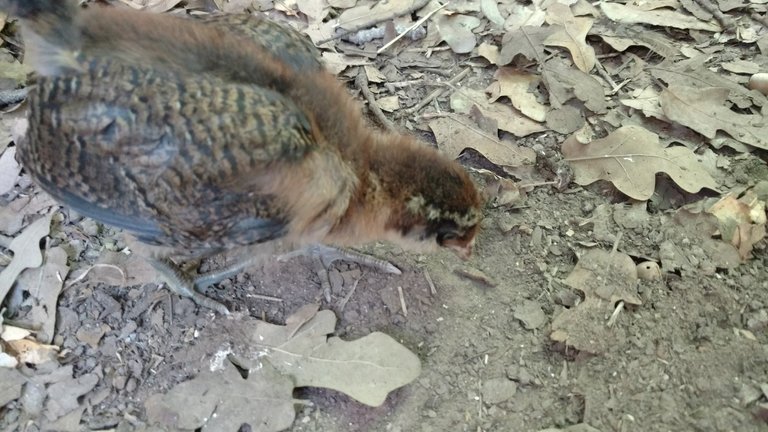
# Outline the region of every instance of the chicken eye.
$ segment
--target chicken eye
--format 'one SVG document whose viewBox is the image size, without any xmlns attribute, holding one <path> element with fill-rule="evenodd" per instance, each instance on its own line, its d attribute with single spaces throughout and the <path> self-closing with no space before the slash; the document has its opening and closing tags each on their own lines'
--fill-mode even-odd
<svg viewBox="0 0 768 432">
<path fill-rule="evenodd" d="M 459 237 L 458 233 L 454 232 L 450 231 L 452 232 L 447 232 L 439 233 L 437 236 L 437 240 L 438 244 L 443 245 L 445 241 L 457 239 Z"/>
</svg>

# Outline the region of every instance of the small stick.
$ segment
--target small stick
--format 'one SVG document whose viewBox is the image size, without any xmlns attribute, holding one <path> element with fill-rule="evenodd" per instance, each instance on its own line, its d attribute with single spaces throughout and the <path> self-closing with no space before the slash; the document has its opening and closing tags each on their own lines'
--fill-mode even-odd
<svg viewBox="0 0 768 432">
<path fill-rule="evenodd" d="M 431 296 L 436 296 L 437 294 L 436 288 L 434 283 L 427 269 L 424 270 L 424 275 L 427 282 L 429 286 Z"/>
<path fill-rule="evenodd" d="M 377 54 L 380 54 L 402 38 L 411 31 L 415 29 L 421 25 L 430 18 L 436 13 L 447 6 L 449 3 L 445 3 L 436 8 L 417 21 L 411 26 L 407 29 L 398 35 L 389 42 L 377 50 Z"/>
<path fill-rule="evenodd" d="M 596 68 L 599 75 L 605 79 L 607 83 L 611 86 L 611 96 L 617 93 L 619 89 L 618 85 L 615 82 L 600 61 L 596 61 Z"/>
<path fill-rule="evenodd" d="M 369 84 L 364 67 L 360 67 L 355 81 L 356 86 L 361 92 L 368 103 L 369 108 L 380 123 L 389 131 L 393 132 L 397 130 L 396 126 L 388 119 L 386 117 L 376 102 L 375 98 L 370 90 L 368 86 Z"/>
<path fill-rule="evenodd" d="M 278 302 L 283 302 L 284 300 L 280 298 L 271 296 L 256 294 L 250 294 L 249 296 L 253 298 L 262 300 Z"/>
<path fill-rule="evenodd" d="M 85 271 L 74 279 L 67 283 L 63 289 L 66 290 L 70 288 L 75 284 L 83 280 L 93 269 L 102 267 L 105 268 L 109 268 L 117 270 L 120 274 L 122 278 L 124 285 L 127 281 L 126 275 L 123 269 L 118 266 L 110 264 L 105 264 L 95 264 L 86 269 Z"/>
<path fill-rule="evenodd" d="M 404 317 L 407 317 L 407 308 L 404 296 L 402 287 L 398 286 L 397 288 L 400 300 L 402 312 L 403 312 Z"/>
<path fill-rule="evenodd" d="M 396 11 L 381 18 L 376 19 L 372 21 L 361 24 L 349 30 L 325 39 L 318 41 L 317 44 L 319 46 L 331 41 L 342 38 L 358 31 L 372 27 L 378 24 L 395 18 L 399 16 L 407 15 L 412 13 L 428 4 L 430 0 L 418 0 L 410 7 L 402 11 Z"/>
<path fill-rule="evenodd" d="M 342 299 L 337 303 L 337 307 L 338 307 L 340 312 L 343 311 L 348 302 L 351 298 L 355 291 L 361 279 L 362 278 L 358 278 L 343 299 Z"/>
<path fill-rule="evenodd" d="M 442 95 L 447 89 L 443 87 L 434 90 L 424 99 L 415 106 L 411 108 L 406 109 L 404 113 L 411 114 L 417 112 L 426 106 L 430 103 L 435 99 Z M 447 82 L 445 83 L 445 87 L 451 87 L 455 86 L 458 82 L 465 78 L 470 72 L 471 68 L 467 67 Z"/>
<path fill-rule="evenodd" d="M 622 300 L 618 302 L 618 303 L 607 323 L 607 327 L 612 327 L 615 323 L 624 307 L 624 301 Z"/>
</svg>

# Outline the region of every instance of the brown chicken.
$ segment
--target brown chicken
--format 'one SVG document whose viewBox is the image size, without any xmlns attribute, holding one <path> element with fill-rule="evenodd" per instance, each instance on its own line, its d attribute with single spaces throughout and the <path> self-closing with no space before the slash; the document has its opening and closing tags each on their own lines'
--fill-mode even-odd
<svg viewBox="0 0 768 432">
<path fill-rule="evenodd" d="M 293 248 L 314 244 L 353 246 L 384 239 L 409 248 L 424 250 L 446 247 L 468 258 L 482 217 L 478 192 L 461 166 L 409 136 L 373 130 L 366 125 L 359 106 L 334 77 L 321 68 L 315 47 L 295 31 L 262 18 L 250 16 L 213 17 L 201 21 L 113 8 L 91 7 L 82 10 L 74 2 L 61 0 L 0 0 L 21 20 L 27 61 L 41 77 L 29 96 L 29 128 L 26 139 L 17 147 L 24 167 L 46 192 L 84 215 L 132 233 L 143 243 L 168 246 L 189 256 L 204 256 L 237 247 L 277 240 Z M 176 272 L 164 271 L 177 291 L 207 306 L 225 310 L 192 290 L 201 287 Z"/>
</svg>

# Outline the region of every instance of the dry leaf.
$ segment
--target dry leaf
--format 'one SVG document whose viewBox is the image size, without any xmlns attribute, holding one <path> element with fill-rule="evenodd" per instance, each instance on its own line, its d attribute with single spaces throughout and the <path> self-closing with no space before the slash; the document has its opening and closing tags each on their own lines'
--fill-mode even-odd
<svg viewBox="0 0 768 432">
<path fill-rule="evenodd" d="M 235 366 L 226 361 L 226 366 L 220 370 L 203 372 L 193 379 L 177 385 L 164 395 L 156 394 L 149 397 L 145 403 L 148 421 L 172 430 L 231 431 L 240 430 L 243 424 L 249 425 L 248 430 L 256 432 L 274 432 L 284 430 L 292 425 L 295 415 L 292 394 L 294 385 L 288 377 L 282 376 L 268 364 L 261 364 L 256 368 L 249 371 L 247 377 L 242 377 Z"/>
<path fill-rule="evenodd" d="M 438 31 L 443 40 L 447 43 L 455 53 L 459 54 L 470 53 L 475 47 L 478 40 L 472 30 L 478 27 L 481 23 L 479 19 L 473 16 L 457 14 L 452 15 L 440 14 L 435 20 Z"/>
<path fill-rule="evenodd" d="M 553 340 L 564 343 L 581 351 L 598 354 L 607 351 L 620 340 L 622 329 L 608 327 L 605 317 L 610 316 L 619 301 L 639 306 L 641 302 L 636 293 L 637 276 L 636 265 L 630 256 L 622 253 L 594 249 L 586 252 L 566 279 L 565 284 L 584 293 L 584 300 L 574 308 L 564 310 L 554 318 L 551 327 L 553 331 L 550 336 Z"/>
<path fill-rule="evenodd" d="M 361 2 L 358 6 L 344 10 L 337 19 L 339 27 L 345 30 L 352 30 L 357 28 L 364 23 L 381 22 L 398 16 L 402 16 L 404 12 L 413 8 L 417 0 L 391 0 L 384 2 L 378 1 L 371 8 L 371 3 L 365 2 Z"/>
<path fill-rule="evenodd" d="M 655 175 L 659 172 L 665 172 L 685 191 L 695 193 L 704 188 L 717 190 L 717 184 L 696 159 L 692 151 L 684 147 L 663 148 L 657 135 L 637 126 L 624 126 L 603 139 L 596 140 L 587 145 L 580 144 L 572 135 L 562 145 L 563 153 L 574 169 L 576 183 L 583 185 L 589 184 L 601 179 L 611 181 L 619 190 L 633 199 L 646 200 L 652 196 L 655 186 Z"/>
<path fill-rule="evenodd" d="M 28 378 L 21 374 L 18 370 L 0 367 L 0 406 L 4 407 L 11 402 L 21 397 L 23 387 L 27 382 Z"/>
<path fill-rule="evenodd" d="M 483 42 L 478 46 L 477 53 L 481 56 L 485 58 L 493 64 L 498 64 L 499 56 L 500 51 L 498 47 L 494 45 L 487 42 Z"/>
<path fill-rule="evenodd" d="M 0 404 L 3 404 L 3 400 L 4 400 L 10 397 L 14 398 L 12 400 L 19 397 L 18 396 L 14 397 L 10 395 L 8 395 L 9 390 L 8 385 L 5 381 L 2 381 L 5 370 L 10 369 L 15 370 L 19 363 L 17 359 L 7 353 L 0 351 Z"/>
<path fill-rule="evenodd" d="M 21 168 L 15 157 L 16 153 L 16 147 L 10 147 L 0 155 L 0 195 L 4 195 L 14 188 L 17 182 Z"/>
<path fill-rule="evenodd" d="M 334 8 L 341 9 L 347 9 L 351 8 L 355 6 L 357 2 L 357 0 L 328 0 L 328 5 Z"/>
<path fill-rule="evenodd" d="M 329 337 L 336 325 L 336 315 L 331 311 L 319 311 L 305 322 L 287 320 L 286 326 L 278 326 L 259 321 L 254 331 L 251 342 L 276 368 L 286 375 L 290 375 L 297 387 L 311 386 L 333 389 L 344 393 L 364 404 L 371 406 L 380 406 L 390 392 L 413 381 L 420 374 L 421 366 L 419 358 L 389 336 L 379 332 L 375 332 L 354 341 L 344 341 L 337 337 Z M 309 305 L 295 314 L 301 316 L 317 310 L 316 306 Z"/>
<path fill-rule="evenodd" d="M 481 0 L 480 5 L 481 10 L 486 18 L 492 23 L 496 26 L 501 28 L 504 27 L 505 21 L 504 17 L 502 17 L 496 0 Z"/>
<path fill-rule="evenodd" d="M 619 99 L 620 103 L 626 106 L 642 111 L 643 114 L 648 117 L 653 117 L 663 121 L 669 122 L 669 119 L 665 116 L 661 106 L 658 91 L 653 87 L 649 86 L 641 89 L 638 89 L 631 94 L 632 99 Z"/>
<path fill-rule="evenodd" d="M 42 211 L 54 206 L 59 206 L 47 193 L 40 193 L 31 198 L 27 197 L 19 197 L 6 206 L 0 207 L 0 232 L 12 236 L 19 232 L 23 226 L 24 219 L 28 216 L 36 216 Z"/>
<path fill-rule="evenodd" d="M 400 108 L 399 97 L 396 95 L 384 97 L 376 100 L 376 103 L 382 111 L 389 112 L 394 112 Z"/>
<path fill-rule="evenodd" d="M 6 325 L 2 325 L 2 331 L 0 334 L 0 339 L 7 341 L 12 341 L 24 339 L 32 334 L 31 331 L 23 328 L 12 326 Z"/>
<path fill-rule="evenodd" d="M 739 114 L 731 110 L 726 103 L 730 90 L 723 88 L 702 88 L 671 86 L 662 92 L 660 96 L 661 106 L 666 116 L 672 121 L 679 123 L 696 131 L 709 138 L 714 138 L 718 130 L 724 131 L 740 142 L 764 149 L 768 149 L 768 129 L 766 125 L 767 119 L 760 115 Z"/>
<path fill-rule="evenodd" d="M 372 65 L 368 64 L 363 66 L 365 72 L 367 77 L 368 81 L 372 83 L 383 83 L 388 82 L 387 77 L 378 69 Z"/>
<path fill-rule="evenodd" d="M 755 74 L 761 71 L 760 65 L 754 62 L 745 60 L 738 60 L 734 61 L 721 63 L 721 67 L 725 70 L 733 73 L 740 74 Z"/>
<path fill-rule="evenodd" d="M 502 166 L 508 166 L 512 167 L 534 163 L 536 158 L 535 153 L 531 149 L 524 147 L 519 147 L 508 141 L 501 141 L 495 136 L 489 134 L 472 125 L 469 118 L 461 116 L 453 116 L 445 118 L 440 118 L 430 121 L 429 126 L 435 135 L 439 149 L 452 158 L 456 158 L 467 148 L 472 148 L 478 151 L 495 164 Z"/>
<path fill-rule="evenodd" d="M 472 89 L 462 89 L 461 91 L 453 93 L 450 100 L 451 108 L 456 112 L 464 114 L 472 113 L 473 109 L 477 109 L 483 116 L 496 122 L 498 128 L 511 133 L 516 136 L 521 137 L 546 130 L 546 126 L 540 123 L 536 122 L 525 116 L 510 106 L 500 103 L 491 103 L 483 92 Z"/>
<path fill-rule="evenodd" d="M 63 281 L 67 276 L 70 269 L 67 265 L 68 257 L 66 251 L 60 247 L 55 247 L 47 250 L 45 264 L 42 268 L 40 276 L 36 280 L 38 285 L 28 288 L 31 297 L 26 302 L 35 302 L 28 314 L 27 318 L 39 329 L 37 339 L 48 344 L 53 341 L 58 298 L 63 286 Z"/>
<path fill-rule="evenodd" d="M 220 7 L 221 11 L 228 14 L 238 14 L 246 12 L 246 10 L 252 6 L 254 0 L 225 0 Z"/>
<path fill-rule="evenodd" d="M 670 223 L 666 224 L 663 234 L 664 239 L 659 246 L 659 256 L 661 260 L 663 269 L 667 272 L 681 270 L 683 274 L 701 274 L 710 275 L 715 273 L 718 268 L 728 269 L 737 267 L 741 262 L 738 250 L 732 245 L 719 239 L 714 238 L 719 232 L 719 224 L 717 218 L 713 215 L 702 211 L 694 213 L 685 207 L 677 211 Z"/>
<path fill-rule="evenodd" d="M 330 10 L 329 7 L 324 0 L 302 0 L 301 2 L 297 2 L 297 7 L 303 14 L 309 18 L 310 22 L 322 22 L 328 14 Z"/>
<path fill-rule="evenodd" d="M 56 359 L 59 351 L 59 346 L 43 344 L 34 340 L 22 339 L 23 340 L 7 341 L 6 343 L 9 348 L 9 353 L 15 356 L 20 363 L 26 363 L 39 365 Z"/>
<path fill-rule="evenodd" d="M 515 32 L 524 27 L 534 28 L 539 27 L 545 22 L 546 14 L 542 6 L 543 0 L 534 0 L 530 2 L 509 2 L 508 6 L 509 14 L 504 24 L 504 28 L 509 32 Z"/>
<path fill-rule="evenodd" d="M 46 417 L 50 419 L 58 418 L 68 414 L 80 408 L 81 404 L 86 404 L 82 397 L 93 389 L 99 381 L 99 377 L 94 373 L 87 373 L 76 378 L 70 378 L 55 383 L 49 386 L 47 390 L 48 394 L 45 404 L 45 408 Z"/>
<path fill-rule="evenodd" d="M 337 75 L 343 71 L 348 67 L 353 66 L 364 66 L 372 64 L 369 59 L 357 57 L 350 57 L 339 53 L 323 52 L 321 59 L 328 71 L 335 75 Z"/>
<path fill-rule="evenodd" d="M 569 134 L 577 131 L 586 125 L 585 120 L 580 109 L 577 108 L 570 105 L 565 105 L 550 111 L 547 115 L 546 123 L 547 127 L 561 134 Z"/>
<path fill-rule="evenodd" d="M 552 59 L 545 64 L 542 75 L 543 80 L 550 93 L 550 103 L 555 109 L 563 106 L 574 97 L 583 102 L 588 109 L 595 113 L 604 113 L 608 110 L 605 98 L 605 91 L 602 85 L 592 76 L 572 67 L 561 59 Z"/>
<path fill-rule="evenodd" d="M 49 234 L 50 228 L 50 224 L 53 213 L 50 213 L 31 224 L 18 236 L 11 242 L 9 249 L 15 253 L 11 262 L 0 274 L 0 303 L 2 303 L 19 275 L 24 269 L 38 267 L 42 264 L 43 260 L 39 244 L 41 239 Z"/>
<path fill-rule="evenodd" d="M 624 24 L 648 24 L 663 27 L 669 27 L 681 29 L 700 30 L 714 32 L 718 32 L 722 31 L 721 26 L 714 21 L 701 21 L 694 17 L 670 10 L 659 10 L 647 11 L 630 6 L 612 2 L 601 2 L 600 5 L 603 12 L 610 19 L 616 22 Z"/>
<path fill-rule="evenodd" d="M 555 28 L 554 32 L 543 41 L 544 45 L 565 47 L 570 52 L 574 63 L 581 71 L 587 73 L 592 70 L 596 62 L 595 51 L 586 41 L 586 37 L 594 21 L 592 18 L 580 18 L 574 17 L 569 7 L 559 3 L 555 3 L 550 6 L 548 10 L 547 20 L 549 24 Z"/>
<path fill-rule="evenodd" d="M 485 91 L 490 92 L 490 98 L 491 102 L 495 102 L 499 97 L 504 96 L 508 97 L 516 109 L 533 120 L 540 122 L 546 121 L 547 107 L 538 102 L 534 91 L 540 82 L 540 77 L 507 67 L 503 67 L 498 69 L 494 75 L 496 81 L 489 86 Z"/>
<path fill-rule="evenodd" d="M 623 52 L 630 47 L 636 45 L 645 47 L 665 58 L 674 58 L 680 55 L 680 49 L 676 48 L 677 42 L 657 33 L 645 31 L 641 32 L 634 29 L 619 29 L 616 35 L 596 34 L 600 37 L 614 49 L 618 51 Z M 595 31 L 593 28 L 593 35 Z"/>
<path fill-rule="evenodd" d="M 502 40 L 502 46 L 497 65 L 504 65 L 512 63 L 516 56 L 521 55 L 528 60 L 542 62 L 545 56 L 543 41 L 551 34 L 555 31 L 553 27 L 538 27 L 526 26 L 505 34 Z"/>
<path fill-rule="evenodd" d="M 740 108 L 745 109 L 755 105 L 760 107 L 768 105 L 768 98 L 758 92 L 749 90 L 743 86 L 717 73 L 710 71 L 702 64 L 708 57 L 703 55 L 699 57 L 674 63 L 665 62 L 657 66 L 649 66 L 648 69 L 654 77 L 663 80 L 668 86 L 700 88 L 713 87 L 726 88 L 730 90 L 728 99 L 733 102 Z"/>
<path fill-rule="evenodd" d="M 706 211 L 716 216 L 719 222 L 721 237 L 739 250 L 739 254 L 742 260 L 748 259 L 755 244 L 764 238 L 766 233 L 766 227 L 765 202 L 758 199 L 752 191 L 748 191 L 743 198 L 738 199 L 731 194 L 724 196 Z"/>
</svg>

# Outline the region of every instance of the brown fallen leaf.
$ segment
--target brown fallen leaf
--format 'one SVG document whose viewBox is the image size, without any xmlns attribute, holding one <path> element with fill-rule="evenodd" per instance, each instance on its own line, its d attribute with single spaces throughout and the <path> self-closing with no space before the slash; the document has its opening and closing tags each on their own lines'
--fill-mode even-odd
<svg viewBox="0 0 768 432">
<path fill-rule="evenodd" d="M 505 96 L 509 98 L 513 107 L 528 117 L 535 121 L 542 122 L 546 120 L 547 107 L 538 102 L 535 91 L 541 80 L 538 76 L 521 71 L 508 67 L 502 67 L 497 70 L 494 75 L 495 81 L 486 90 L 490 95 L 490 102 L 496 102 L 498 98 Z"/>
<path fill-rule="evenodd" d="M 623 52 L 632 46 L 642 46 L 651 50 L 665 58 L 673 58 L 680 55 L 680 51 L 675 45 L 676 42 L 659 34 L 651 32 L 641 32 L 628 29 L 620 29 L 616 35 L 596 34 L 600 37 L 616 51 Z"/>
<path fill-rule="evenodd" d="M 552 27 L 525 26 L 516 30 L 506 33 L 502 40 L 502 46 L 497 63 L 499 65 L 505 65 L 513 62 L 516 56 L 521 55 L 531 61 L 542 63 L 546 57 L 543 42 L 548 37 L 556 30 Z"/>
<path fill-rule="evenodd" d="M 576 183 L 582 185 L 590 184 L 598 180 L 609 180 L 623 193 L 636 200 L 647 200 L 652 196 L 655 186 L 655 174 L 661 172 L 667 173 L 684 191 L 695 193 L 706 187 L 716 191 L 718 186 L 715 181 L 696 159 L 692 151 L 684 147 L 675 147 L 663 148 L 657 135 L 643 128 L 636 126 L 623 126 L 605 138 L 594 141 L 587 145 L 580 144 L 572 135 L 562 145 L 563 153 L 574 169 Z"/>
<path fill-rule="evenodd" d="M 553 108 L 557 109 L 563 106 L 570 100 L 575 98 L 583 102 L 585 107 L 595 113 L 605 113 L 607 109 L 607 103 L 605 99 L 605 91 L 602 85 L 592 76 L 573 67 L 562 59 L 554 58 L 544 64 L 542 75 L 543 81 L 550 93 L 549 100 Z"/>
<path fill-rule="evenodd" d="M 451 48 L 456 54 L 462 54 L 471 52 L 475 47 L 477 43 L 477 36 L 471 31 L 481 25 L 481 21 L 473 16 L 458 14 L 439 14 L 435 19 L 436 26 L 441 37 Z"/>
<path fill-rule="evenodd" d="M 7 193 L 16 185 L 21 171 L 21 167 L 15 158 L 16 152 L 16 147 L 10 147 L 3 152 L 0 156 L 0 195 L 3 195 Z"/>
<path fill-rule="evenodd" d="M 480 4 L 480 8 L 486 18 L 494 25 L 499 28 L 503 28 L 505 24 L 505 18 L 501 14 L 496 0 L 481 0 Z"/>
<path fill-rule="evenodd" d="M 188 359 L 191 370 L 199 370 L 196 378 L 181 385 L 165 395 L 155 395 L 145 404 L 150 420 L 172 430 L 201 428 L 205 430 L 234 430 L 242 423 L 247 423 L 256 431 L 285 430 L 295 415 L 293 405 L 308 402 L 291 399 L 293 387 L 319 386 L 338 390 L 371 405 L 381 403 L 389 391 L 414 379 L 418 374 L 421 364 L 415 355 L 386 335 L 377 333 L 349 342 L 327 336 L 335 330 L 336 318 L 332 311 L 318 311 L 318 305 L 306 305 L 288 317 L 284 325 L 273 325 L 245 316 L 232 320 L 219 321 L 203 330 L 194 344 L 184 347 L 178 358 Z M 240 371 L 248 371 L 244 379 L 229 363 L 235 363 Z"/>
<path fill-rule="evenodd" d="M 0 274 L 0 303 L 2 303 L 8 293 L 19 275 L 24 269 L 38 267 L 43 263 L 43 259 L 40 249 L 39 243 L 41 239 L 49 234 L 51 220 L 53 212 L 40 218 L 31 224 L 19 235 L 10 244 L 9 249 L 15 253 L 11 262 Z"/>
<path fill-rule="evenodd" d="M 654 77 L 663 81 L 669 86 L 677 87 L 705 88 L 709 87 L 729 89 L 728 99 L 736 104 L 738 108 L 745 109 L 754 106 L 762 107 L 768 105 L 768 98 L 759 92 L 751 90 L 721 74 L 710 71 L 704 64 L 710 56 L 700 55 L 694 58 L 676 62 L 666 61 L 658 65 L 650 65 L 646 68 Z"/>
<path fill-rule="evenodd" d="M 205 371 L 193 379 L 177 385 L 165 394 L 156 394 L 149 397 L 145 403 L 148 419 L 151 423 L 173 430 L 232 431 L 238 430 L 245 424 L 251 426 L 247 429 L 256 432 L 275 432 L 287 429 L 293 422 L 295 416 L 294 401 L 292 395 L 294 385 L 289 377 L 281 375 L 268 363 L 262 363 L 256 368 L 249 370 L 247 377 L 241 376 L 237 368 L 225 359 L 225 365 L 222 369 Z"/>
<path fill-rule="evenodd" d="M 499 56 L 500 51 L 498 46 L 492 44 L 487 42 L 482 42 L 477 49 L 477 54 L 487 60 L 493 64 L 498 64 Z"/>
<path fill-rule="evenodd" d="M 661 107 L 659 93 L 655 88 L 649 86 L 644 88 L 636 90 L 629 95 L 632 98 L 623 98 L 619 100 L 621 104 L 641 111 L 647 117 L 653 117 L 663 121 L 669 122 Z"/>
<path fill-rule="evenodd" d="M 516 146 L 512 142 L 499 140 L 497 137 L 485 132 L 474 126 L 469 118 L 462 116 L 451 116 L 443 118 L 438 118 L 430 121 L 429 126 L 435 135 L 438 147 L 442 152 L 453 158 L 457 157 L 467 148 L 472 148 L 478 151 L 495 164 L 502 166 L 513 167 L 534 163 L 536 159 L 535 152 L 529 148 Z"/>
<path fill-rule="evenodd" d="M 490 102 L 488 98 L 483 92 L 472 89 L 462 89 L 461 91 L 453 93 L 450 99 L 451 107 L 455 112 L 463 114 L 468 114 L 472 113 L 473 109 L 477 109 L 482 116 L 494 121 L 499 129 L 509 132 L 518 137 L 523 137 L 537 132 L 546 131 L 546 125 L 535 121 L 522 114 L 511 106 L 498 102 L 494 103 Z"/>
<path fill-rule="evenodd" d="M 286 326 L 279 326 L 259 321 L 252 334 L 251 345 L 260 352 L 261 359 L 266 359 L 284 374 L 292 377 L 295 387 L 324 387 L 342 392 L 364 404 L 371 406 L 381 406 L 390 392 L 411 382 L 419 376 L 422 364 L 416 355 L 384 333 L 374 332 L 354 341 L 344 341 L 337 337 L 328 337 L 335 330 L 336 316 L 332 311 L 325 310 L 317 313 L 307 320 L 287 320 Z M 309 305 L 297 312 L 298 316 L 307 316 L 318 309 L 316 305 Z"/>
<path fill-rule="evenodd" d="M 543 41 L 544 45 L 551 46 L 557 46 L 565 48 L 570 52 L 574 63 L 581 71 L 587 73 L 592 70 L 596 63 L 596 58 L 594 49 L 586 41 L 586 37 L 594 21 L 592 18 L 574 17 L 569 7 L 560 3 L 553 3 L 547 10 L 547 22 L 556 29 L 555 31 Z"/>
<path fill-rule="evenodd" d="M 378 22 L 404 15 L 404 11 L 419 9 L 429 2 L 425 0 L 391 0 L 384 2 L 379 1 L 374 4 L 370 2 L 358 2 L 357 6 L 344 10 L 337 19 L 338 27 L 347 30 L 359 29 L 362 24 L 374 22 Z M 286 2 L 276 2 L 276 10 L 278 5 Z"/>
<path fill-rule="evenodd" d="M 766 234 L 766 203 L 758 198 L 752 191 L 748 191 L 743 197 L 737 199 L 734 195 L 730 194 L 723 197 L 710 207 L 707 212 L 716 216 L 720 225 L 720 232 L 723 239 L 729 242 L 739 250 L 739 254 L 742 260 L 748 259 L 755 244 L 764 238 Z"/>
<path fill-rule="evenodd" d="M 665 115 L 672 121 L 679 123 L 694 130 L 711 139 L 715 137 L 718 130 L 724 131 L 740 142 L 764 149 L 768 149 L 768 136 L 766 124 L 768 120 L 764 116 L 757 114 L 739 114 L 731 110 L 726 103 L 730 90 L 723 88 L 710 88 L 675 86 L 670 86 L 660 94 L 661 106 Z"/>
<path fill-rule="evenodd" d="M 534 28 L 539 27 L 545 22 L 546 17 L 546 13 L 543 6 L 546 2 L 543 0 L 535 0 L 528 2 L 509 2 L 506 6 L 510 14 L 505 21 L 504 28 L 509 32 L 515 32 L 524 27 Z"/>
<path fill-rule="evenodd" d="M 680 270 L 684 275 L 693 273 L 709 275 L 715 273 L 717 269 L 728 269 L 737 267 L 741 262 L 738 250 L 729 243 L 717 238 L 720 228 L 717 218 L 713 215 L 700 210 L 692 210 L 688 208 L 681 208 L 676 212 L 671 220 L 664 225 L 662 232 L 664 239 L 659 246 L 659 256 L 661 260 L 663 271 L 668 272 Z"/>
<path fill-rule="evenodd" d="M 755 74 L 761 71 L 760 65 L 754 62 L 745 60 L 736 60 L 734 61 L 721 63 L 721 67 L 725 70 L 733 73 L 740 74 Z"/>
<path fill-rule="evenodd" d="M 702 21 L 692 16 L 690 16 L 670 10 L 644 10 L 628 5 L 611 2 L 601 2 L 600 7 L 607 17 L 613 21 L 624 24 L 648 24 L 663 27 L 669 27 L 681 29 L 710 31 L 711 32 L 718 32 L 723 30 L 715 21 Z"/>
<path fill-rule="evenodd" d="M 578 263 L 563 283 L 584 293 L 584 301 L 573 308 L 564 310 L 552 320 L 550 339 L 562 342 L 579 350 L 595 354 L 604 353 L 623 339 L 623 331 L 609 326 L 606 318 L 614 313 L 617 303 L 621 301 L 627 304 L 638 305 L 642 304 L 636 293 L 637 275 L 636 265 L 630 256 L 619 252 L 610 252 L 593 248 L 580 257 Z"/>
<path fill-rule="evenodd" d="M 19 363 L 25 363 L 39 365 L 56 359 L 60 348 L 54 345 L 43 344 L 35 340 L 27 339 L 20 339 L 22 340 L 6 341 L 10 354 L 15 356 Z"/>
<path fill-rule="evenodd" d="M 38 329 L 37 339 L 46 343 L 51 343 L 55 334 L 56 315 L 58 299 L 63 286 L 63 282 L 69 273 L 68 256 L 65 250 L 60 247 L 55 247 L 48 250 L 45 257 L 45 263 L 40 271 L 40 275 L 36 280 L 36 285 L 28 288 L 30 296 L 25 302 L 32 305 L 27 317 Z"/>
</svg>

